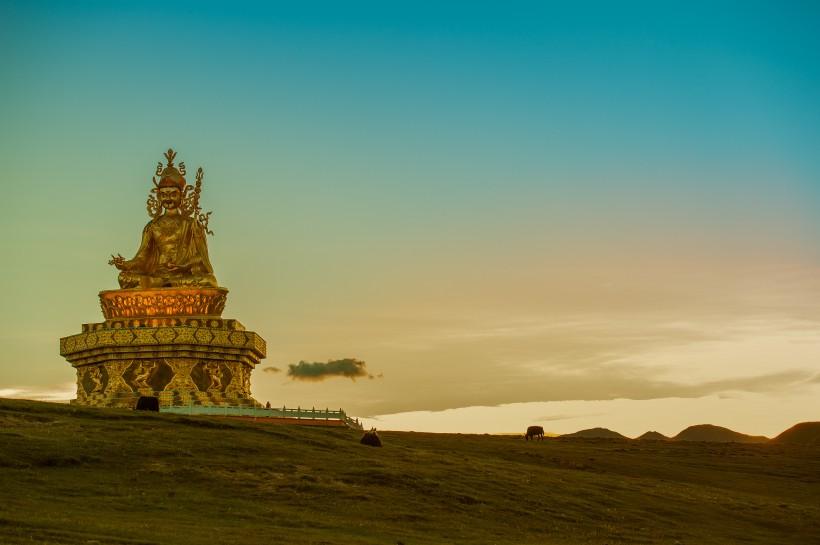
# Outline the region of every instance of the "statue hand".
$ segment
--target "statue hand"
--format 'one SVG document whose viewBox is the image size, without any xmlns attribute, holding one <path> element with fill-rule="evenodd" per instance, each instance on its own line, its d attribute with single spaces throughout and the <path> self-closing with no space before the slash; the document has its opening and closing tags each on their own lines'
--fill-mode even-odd
<svg viewBox="0 0 820 545">
<path fill-rule="evenodd" d="M 126 261 L 124 257 L 119 254 L 115 255 L 117 256 L 112 255 L 111 260 L 107 263 L 114 266 L 118 269 L 123 270 Z"/>
<path fill-rule="evenodd" d="M 190 272 L 191 266 L 187 264 L 179 264 L 171 262 L 167 262 L 164 266 L 165 270 L 169 272 L 176 273 L 186 273 Z"/>
</svg>

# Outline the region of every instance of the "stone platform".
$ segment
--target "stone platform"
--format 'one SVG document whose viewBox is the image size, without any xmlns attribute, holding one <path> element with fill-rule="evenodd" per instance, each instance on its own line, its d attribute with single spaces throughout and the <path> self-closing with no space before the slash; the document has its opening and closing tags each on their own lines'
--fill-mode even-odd
<svg viewBox="0 0 820 545">
<path fill-rule="evenodd" d="M 220 318 L 227 292 L 224 288 L 157 288 L 149 290 L 129 289 L 104 291 L 100 293 L 101 304 L 106 321 L 99 323 L 83 324 L 81 333 L 60 339 L 60 353 L 75 367 L 77 374 L 77 398 L 71 402 L 80 405 L 107 407 L 133 407 L 135 400 L 142 395 L 159 397 L 162 405 L 245 406 L 259 406 L 250 393 L 250 377 L 254 368 L 266 354 L 266 342 L 256 333 L 248 331 L 236 320 Z"/>
</svg>

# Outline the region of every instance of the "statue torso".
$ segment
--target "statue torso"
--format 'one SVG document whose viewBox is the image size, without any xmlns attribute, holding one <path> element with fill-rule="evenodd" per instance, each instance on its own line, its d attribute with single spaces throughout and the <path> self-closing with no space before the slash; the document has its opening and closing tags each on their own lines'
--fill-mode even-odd
<svg viewBox="0 0 820 545">
<path fill-rule="evenodd" d="M 177 258 L 178 250 L 183 238 L 185 229 L 190 219 L 178 214 L 164 214 L 164 215 L 152 221 L 149 225 L 149 230 L 157 252 L 157 265 L 161 268 L 168 263 L 174 263 Z"/>
</svg>

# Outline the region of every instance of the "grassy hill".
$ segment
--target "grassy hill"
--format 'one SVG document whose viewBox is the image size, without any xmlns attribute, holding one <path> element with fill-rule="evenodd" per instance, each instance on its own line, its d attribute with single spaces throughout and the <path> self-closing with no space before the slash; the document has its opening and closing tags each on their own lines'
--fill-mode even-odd
<svg viewBox="0 0 820 545">
<path fill-rule="evenodd" d="M 772 442 L 797 446 L 802 445 L 809 447 L 813 447 L 820 448 L 820 422 L 803 422 L 796 425 L 783 432 L 773 439 Z"/>
<path fill-rule="evenodd" d="M 598 439 L 602 438 L 607 439 L 628 439 L 627 437 L 617 432 L 604 428 L 597 427 L 589 429 L 582 430 L 572 433 L 562 435 L 559 437 L 570 438 L 584 438 L 589 439 L 593 438 Z"/>
<path fill-rule="evenodd" d="M 295 544 L 331 545 L 368 544 L 628 544 L 820 543 L 820 451 L 779 444 L 728 444 L 559 438 L 527 443 L 521 437 L 383 432 L 384 448 L 361 447 L 357 431 L 276 425 L 223 419 L 87 409 L 47 403 L 0 400 L 0 544 Z"/>
<path fill-rule="evenodd" d="M 719 442 L 756 443 L 764 443 L 769 441 L 769 438 L 762 436 L 753 436 L 744 434 L 722 427 L 709 424 L 700 424 L 691 426 L 683 430 L 672 439 L 676 441 L 696 441 Z"/>
<path fill-rule="evenodd" d="M 636 438 L 639 440 L 650 441 L 666 441 L 670 440 L 670 438 L 656 431 L 648 431 Z"/>
</svg>

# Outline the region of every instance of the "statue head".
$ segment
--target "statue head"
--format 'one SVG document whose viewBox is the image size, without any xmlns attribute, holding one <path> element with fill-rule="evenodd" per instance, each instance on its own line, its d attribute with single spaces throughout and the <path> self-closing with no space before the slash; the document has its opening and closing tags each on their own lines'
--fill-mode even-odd
<svg viewBox="0 0 820 545">
<path fill-rule="evenodd" d="M 177 187 L 169 186 L 164 187 L 159 187 L 157 191 L 157 195 L 160 205 L 165 209 L 169 211 L 178 210 L 181 204 L 183 196 L 181 191 Z"/>
<path fill-rule="evenodd" d="M 208 228 L 208 223 L 210 212 L 203 213 L 199 206 L 199 201 L 204 173 L 201 167 L 197 169 L 195 176 L 195 186 L 188 185 L 185 177 L 186 173 L 185 163 L 181 162 L 175 167 L 174 160 L 177 154 L 173 149 L 169 148 L 164 154 L 167 162 L 164 166 L 162 162 L 158 162 L 153 182 L 153 187 L 146 203 L 149 216 L 157 218 L 165 211 L 178 212 L 185 216 L 194 218 L 204 231 L 208 234 L 213 234 Z"/>
<path fill-rule="evenodd" d="M 187 189 L 187 183 L 184 176 L 186 172 L 184 163 L 180 163 L 178 168 L 174 165 L 175 151 L 169 148 L 164 155 L 167 161 L 165 166 L 159 161 L 156 171 L 156 176 L 159 176 L 159 182 L 155 177 L 153 181 L 155 186 L 153 191 L 157 197 L 158 205 L 167 211 L 174 211 L 180 209 Z"/>
</svg>

